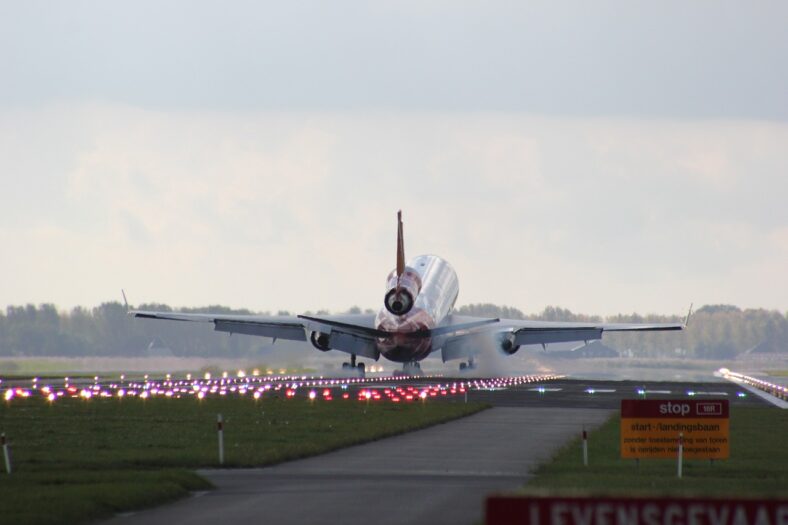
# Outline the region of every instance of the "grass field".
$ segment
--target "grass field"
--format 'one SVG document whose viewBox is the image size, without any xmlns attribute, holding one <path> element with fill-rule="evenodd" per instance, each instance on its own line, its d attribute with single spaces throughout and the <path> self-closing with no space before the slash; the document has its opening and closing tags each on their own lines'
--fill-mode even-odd
<svg viewBox="0 0 788 525">
<path fill-rule="evenodd" d="M 441 402 L 402 404 L 367 404 L 356 401 L 261 400 L 218 398 L 195 400 L 161 399 L 127 399 L 62 399 L 52 404 L 40 399 L 18 399 L 0 405 L 0 430 L 6 433 L 11 444 L 14 471 L 10 476 L 0 472 L 0 523 L 29 524 L 77 523 L 174 499 L 191 491 L 209 488 L 209 483 L 187 469 L 218 466 L 216 417 L 220 412 L 224 419 L 225 465 L 237 467 L 265 465 L 315 454 L 420 428 L 466 415 L 483 409 L 484 405 Z"/>
<path fill-rule="evenodd" d="M 589 468 L 583 468 L 580 439 L 575 440 L 562 449 L 551 462 L 539 468 L 524 490 L 532 494 L 655 495 L 773 497 L 788 497 L 788 411 L 771 408 L 754 408 L 736 407 L 731 409 L 730 430 L 730 459 L 711 463 L 707 461 L 685 461 L 683 479 L 676 478 L 676 460 L 641 460 L 639 466 L 632 460 L 620 460 L 619 441 L 619 419 L 618 414 L 589 436 Z"/>
<path fill-rule="evenodd" d="M 776 377 L 788 377 L 788 370 L 767 370 L 766 373 L 771 376 Z"/>
<path fill-rule="evenodd" d="M 0 375 L 4 380 L 15 379 L 28 380 L 33 377 L 62 379 L 65 375 L 71 378 L 84 377 L 117 377 L 123 374 L 127 377 L 141 377 L 146 374 L 163 377 L 167 373 L 183 374 L 190 373 L 200 377 L 205 372 L 211 372 L 215 377 L 225 370 L 233 374 L 238 370 L 259 370 L 263 375 L 308 374 L 313 373 L 314 369 L 297 364 L 278 364 L 277 366 L 247 359 L 189 358 L 168 357 L 170 358 L 142 357 L 137 358 L 87 357 L 57 358 L 53 357 L 32 357 L 4 358 L 0 357 Z"/>
</svg>

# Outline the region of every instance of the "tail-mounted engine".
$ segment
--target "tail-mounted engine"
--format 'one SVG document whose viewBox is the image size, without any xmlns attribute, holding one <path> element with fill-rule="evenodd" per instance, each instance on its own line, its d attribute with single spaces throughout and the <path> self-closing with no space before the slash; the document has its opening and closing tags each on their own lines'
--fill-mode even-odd
<svg viewBox="0 0 788 525">
<path fill-rule="evenodd" d="M 513 334 L 509 333 L 510 334 L 502 334 L 499 338 L 499 347 L 504 353 L 508 355 L 512 355 L 516 353 L 519 349 L 521 345 L 515 345 L 514 342 L 515 338 Z"/>
<path fill-rule="evenodd" d="M 330 343 L 329 334 L 313 331 L 310 336 L 310 340 L 313 346 L 319 350 L 324 352 L 331 350 L 329 345 Z"/>
<path fill-rule="evenodd" d="M 398 276 L 396 270 L 390 274 L 387 285 L 388 290 L 385 296 L 384 303 L 386 309 L 391 313 L 395 315 L 400 316 L 407 314 L 413 307 L 416 298 L 421 288 L 421 280 L 419 274 L 411 268 L 406 267 L 403 273 Z"/>
</svg>

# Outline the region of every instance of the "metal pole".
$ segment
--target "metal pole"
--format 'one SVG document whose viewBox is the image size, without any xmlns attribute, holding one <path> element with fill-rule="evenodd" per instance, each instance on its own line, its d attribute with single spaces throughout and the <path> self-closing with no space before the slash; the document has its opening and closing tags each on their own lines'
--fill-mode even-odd
<svg viewBox="0 0 788 525">
<path fill-rule="evenodd" d="M 219 459 L 219 464 L 222 465 L 224 464 L 224 453 L 223 430 L 223 424 L 222 415 L 218 413 L 217 420 L 218 441 Z"/>
<path fill-rule="evenodd" d="M 583 429 L 582 434 L 582 442 L 583 460 L 583 464 L 586 468 L 588 465 L 588 450 L 587 433 L 584 427 Z"/>
<path fill-rule="evenodd" d="M 0 436 L 0 444 L 2 444 L 3 453 L 4 457 L 6 471 L 8 474 L 12 474 L 12 469 L 9 452 L 7 443 L 5 433 L 1 433 Z"/>
<path fill-rule="evenodd" d="M 680 433 L 678 443 L 678 455 L 677 470 L 677 474 L 678 478 L 682 478 L 683 448 L 683 433 Z"/>
</svg>

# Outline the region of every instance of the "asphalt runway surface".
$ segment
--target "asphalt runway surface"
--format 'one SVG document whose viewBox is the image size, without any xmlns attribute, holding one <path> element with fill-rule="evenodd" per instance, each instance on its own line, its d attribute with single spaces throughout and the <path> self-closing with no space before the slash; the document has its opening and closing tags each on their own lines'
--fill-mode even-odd
<svg viewBox="0 0 788 525">
<path fill-rule="evenodd" d="M 107 523 L 114 525 L 159 524 L 214 524 L 218 522 L 325 523 L 424 523 L 429 525 L 475 523 L 482 521 L 483 501 L 489 493 L 516 489 L 528 479 L 531 471 L 584 428 L 594 428 L 619 409 L 621 399 L 650 398 L 727 398 L 733 406 L 767 406 L 766 402 L 729 382 L 702 383 L 595 381 L 560 379 L 500 389 L 469 390 L 468 400 L 489 403 L 494 408 L 463 419 L 402 435 L 268 468 L 198 471 L 216 485 L 215 489 L 166 506 L 114 518 Z M 429 380 L 397 379 L 397 384 L 422 385 Z"/>
<path fill-rule="evenodd" d="M 112 520 L 114 525 L 151 524 L 214 524 L 218 522 L 243 522 L 355 524 L 398 524 L 402 523 L 457 524 L 478 522 L 482 519 L 483 501 L 488 493 L 520 487 L 535 466 L 548 459 L 557 447 L 580 432 L 583 425 L 591 428 L 608 418 L 609 410 L 587 409 L 514 408 L 502 407 L 488 410 L 460 420 L 310 458 L 261 469 L 209 470 L 199 471 L 218 488 L 203 495 L 160 508 Z"/>
</svg>

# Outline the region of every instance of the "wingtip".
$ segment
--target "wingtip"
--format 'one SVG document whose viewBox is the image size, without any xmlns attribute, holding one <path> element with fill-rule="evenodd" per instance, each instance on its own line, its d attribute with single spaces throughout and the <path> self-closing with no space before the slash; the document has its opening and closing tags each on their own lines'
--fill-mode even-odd
<svg viewBox="0 0 788 525">
<path fill-rule="evenodd" d="M 683 325 L 685 328 L 688 327 L 690 318 L 692 314 L 693 308 L 693 303 L 691 303 L 686 317 Z"/>
</svg>

